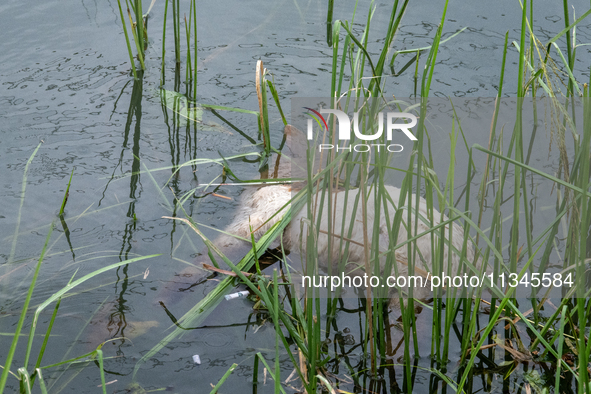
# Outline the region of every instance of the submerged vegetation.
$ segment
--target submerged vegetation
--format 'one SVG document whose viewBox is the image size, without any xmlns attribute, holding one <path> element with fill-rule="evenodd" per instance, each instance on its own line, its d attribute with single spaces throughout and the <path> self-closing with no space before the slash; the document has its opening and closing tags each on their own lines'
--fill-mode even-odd
<svg viewBox="0 0 591 394">
<path fill-rule="evenodd" d="M 419 124 L 412 130 L 418 141 L 406 146 L 409 160 L 402 165 L 386 150 L 367 152 L 308 150 L 303 162 L 305 186 L 293 194 L 292 201 L 276 214 L 282 218 L 259 239 L 252 239 L 252 248 L 236 263 L 202 232 L 205 225 L 185 207 L 197 192 L 219 187 L 216 179 L 178 196 L 173 187 L 175 204 L 168 204 L 167 220 L 183 222 L 186 240 L 197 237 L 205 243 L 215 271 L 223 275 L 215 287 L 179 319 L 170 314 L 174 328 L 135 362 L 133 377 L 167 346 L 189 330 L 200 326 L 235 286 L 245 286 L 253 293 L 252 299 L 275 330 L 275 342 L 248 359 L 255 393 L 262 379 L 273 379 L 274 392 L 413 392 L 427 384 L 430 392 L 590 392 L 591 312 L 589 281 L 591 206 L 590 182 L 591 122 L 590 81 L 577 81 L 572 73 L 577 56 L 576 28 L 591 12 L 570 18 L 568 3 L 564 0 L 564 28 L 546 43 L 534 36 L 533 1 L 521 3 L 522 11 L 519 42 L 509 42 L 509 31 L 505 36 L 503 58 L 498 60 L 498 97 L 482 102 L 479 114 L 490 127 L 482 141 L 467 132 L 468 116 L 457 100 L 429 98 L 441 42 L 454 38 L 461 30 L 444 39 L 447 1 L 442 5 L 441 20 L 429 47 L 396 49 L 395 40 L 410 2 L 396 0 L 392 6 L 388 30 L 371 33 L 382 37 L 378 53 L 368 47 L 374 5 L 372 1 L 362 34 L 352 28 L 358 21 L 333 20 L 333 1 L 328 1 L 326 41 L 333 51 L 327 107 L 357 113 L 364 134 L 375 134 L 378 113 L 388 111 L 415 113 Z M 348 223 L 333 223 L 330 218 L 336 188 L 375 190 L 376 217 L 391 201 L 384 184 L 400 179 L 401 199 L 388 232 L 389 248 L 377 244 L 379 227 L 364 214 L 353 219 L 364 223 L 364 240 L 329 237 L 328 255 L 356 241 L 365 247 L 365 272 L 381 272 L 380 260 L 387 260 L 385 271 L 396 274 L 395 250 L 406 247 L 408 271 L 420 272 L 422 262 L 416 246 L 418 237 L 429 236 L 432 248 L 432 273 L 445 273 L 444 243 L 450 248 L 451 226 L 433 225 L 434 221 L 459 224 L 467 235 L 459 254 L 470 273 L 483 276 L 486 269 L 466 259 L 468 241 L 474 243 L 494 282 L 489 288 L 435 289 L 432 301 L 413 299 L 413 289 L 398 288 L 393 308 L 384 300 L 393 294 L 368 292 L 353 301 L 309 287 L 302 296 L 296 277 L 318 275 L 319 213 L 310 207 L 327 204 L 330 225 L 328 233 L 347 234 Z M 166 122 L 178 133 L 181 126 L 194 131 L 191 149 L 196 149 L 198 128 L 217 127 L 203 121 L 203 114 L 209 111 L 252 144 L 252 151 L 214 160 L 196 157 L 185 164 L 173 157 L 170 185 L 183 167 L 190 167 L 194 174 L 201 165 L 214 163 L 220 166 L 220 179 L 244 184 L 276 181 L 295 183 L 303 179 L 274 179 L 269 175 L 278 154 L 290 160 L 283 144 L 273 146 L 269 119 L 280 118 L 284 126 L 301 121 L 300 107 L 292 108 L 290 121 L 273 75 L 258 60 L 253 81 L 259 105 L 258 111 L 221 106 L 197 101 L 197 2 L 190 1 L 183 37 L 180 1 L 166 0 L 162 31 L 174 30 L 174 88 L 166 90 L 165 35 L 163 39 L 159 97 Z M 5 392 L 8 378 L 18 379 L 21 392 L 54 392 L 45 387 L 44 370 L 81 361 L 99 363 L 103 393 L 107 391 L 101 346 L 75 358 L 67 353 L 59 364 L 43 365 L 43 355 L 63 296 L 96 275 L 151 256 L 126 259 L 76 279 L 35 308 L 22 365 L 13 365 L 42 263 L 50 247 L 53 224 L 48 227 L 47 240 L 37 263 L 7 357 L 3 358 L 0 393 Z M 129 117 L 141 115 L 143 72 L 146 68 L 148 30 L 148 16 L 143 14 L 141 0 L 118 4 L 134 77 Z M 266 270 L 260 260 L 270 247 L 284 244 L 284 230 L 302 207 L 308 207 L 307 247 L 300 256 L 281 247 L 273 250 L 274 264 Z M 542 149 L 559 151 L 559 161 L 554 173 L 530 160 L 540 124 L 547 125 L 550 145 Z M 414 71 L 415 97 L 407 99 L 392 96 L 386 76 Z M 39 313 L 52 304 L 54 308 L 35 363 L 30 361 Z M 261 180 L 241 180 L 233 167 L 236 159 L 257 157 Z M 509 58 L 517 59 L 517 99 L 503 99 Z M 361 320 L 353 335 L 339 328 L 339 312 L 354 310 Z M 248 135 L 223 115 L 230 112 L 258 125 L 258 140 Z M 552 218 L 538 221 L 536 201 L 545 192 Z M 224 385 L 238 365 L 233 364 L 210 391 L 234 389 Z M 328 117 L 325 139 L 336 140 L 336 119 Z M 135 155 L 132 177 L 151 173 Z M 396 245 L 399 233 L 414 225 L 416 236 Z M 415 215 L 421 196 L 427 201 L 427 216 Z M 366 206 L 368 195 L 358 192 L 354 205 Z M 8 262 L 12 263 L 19 230 L 17 225 Z M 430 225 L 430 230 L 417 235 L 418 220 Z M 408 61 L 395 73 L 394 63 L 398 56 Z M 420 382 L 416 372 L 427 371 L 430 381 Z M 432 120 L 438 111 L 448 115 L 439 124 Z M 129 391 L 145 392 L 139 380 Z M 535 280 L 549 280 L 548 285 L 534 286 Z M 503 281 L 513 273 L 514 287 Z M 138 220 L 131 205 L 128 217 Z M 185 90 L 180 80 L 184 63 Z M 22 199 L 28 172 L 25 166 Z M 157 184 L 162 196 L 170 192 Z M 562 286 L 568 277 L 573 286 Z M 382 134 L 379 144 L 389 143 Z M 66 200 L 60 210 L 61 223 Z"/>
</svg>

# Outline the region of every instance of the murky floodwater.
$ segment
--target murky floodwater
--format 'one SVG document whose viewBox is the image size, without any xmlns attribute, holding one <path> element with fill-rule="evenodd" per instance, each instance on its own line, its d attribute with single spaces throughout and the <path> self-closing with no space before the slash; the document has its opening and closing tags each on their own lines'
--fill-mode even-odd
<svg viewBox="0 0 591 394">
<path fill-rule="evenodd" d="M 98 276 L 64 297 L 43 362 L 47 365 L 88 352 L 101 342 L 113 338 L 104 348 L 111 392 L 122 390 L 129 382 L 136 362 L 170 331 L 172 322 L 159 304 L 162 292 L 174 280 L 187 282 L 170 302 L 170 312 L 178 318 L 216 286 L 219 279 L 204 274 L 199 278 L 181 276 L 186 264 L 208 262 L 201 243 L 187 227 L 161 217 L 173 215 L 174 195 L 181 196 L 199 184 L 220 181 L 221 167 L 217 162 L 185 167 L 171 179 L 172 167 L 193 159 L 213 159 L 254 150 L 247 139 L 213 114 L 205 113 L 202 125 L 187 124 L 161 105 L 157 92 L 160 74 L 164 1 L 156 2 L 150 19 L 147 69 L 142 80 L 134 81 L 129 74 L 129 62 L 116 1 L 46 1 L 42 3 L 5 0 L 0 7 L 0 25 L 5 33 L 0 43 L 0 264 L 0 334 L 13 332 L 34 268 L 52 222 L 55 228 L 31 304 L 33 308 L 69 282 L 99 268 L 138 256 L 162 254 Z M 289 113 L 289 98 L 327 96 L 330 88 L 331 49 L 326 45 L 325 2 L 212 2 L 198 5 L 199 52 L 198 98 L 204 103 L 258 110 L 254 81 L 256 60 L 261 59 L 274 76 L 280 99 Z M 253 356 L 258 352 L 274 356 L 274 327 L 245 300 L 221 303 L 198 329 L 191 330 L 142 365 L 135 379 L 147 388 L 173 387 L 178 393 L 209 391 L 233 363 L 240 365 L 224 385 L 225 390 L 242 392 L 252 379 Z M 491 97 L 496 95 L 505 32 L 509 30 L 510 40 L 518 40 L 520 13 L 518 1 L 474 2 L 450 1 L 444 29 L 447 36 L 468 25 L 467 30 L 441 46 L 432 86 L 433 97 Z M 395 42 L 396 50 L 429 46 L 441 17 L 441 2 L 425 1 L 411 4 Z M 226 187 L 216 192 L 231 199 L 196 194 L 184 207 L 199 223 L 222 229 L 232 215 L 242 187 Z M 96 365 L 51 368 L 44 375 L 53 392 L 95 392 L 100 381 Z M 545 41 L 564 28 L 562 5 L 550 0 L 536 3 L 536 33 Z M 352 372 L 360 359 L 359 338 L 348 336 L 349 326 L 359 324 L 357 305 L 348 305 L 336 323 L 351 350 Z M 372 23 L 368 48 L 378 51 L 390 13 L 390 4 L 378 4 Z M 398 97 L 409 97 L 414 91 L 413 66 L 398 76 L 388 76 L 385 91 Z M 256 118 L 244 114 L 224 113 L 227 120 L 255 140 L 257 132 Z M 515 95 L 517 53 L 513 48 L 508 55 L 504 94 Z M 589 47 L 581 47 L 575 65 L 575 78 L 589 80 Z M 250 179 L 257 177 L 258 162 L 234 162 L 232 169 L 239 178 Z M 171 33 L 167 38 L 166 89 L 175 88 Z M 361 35 L 367 16 L 367 4 L 357 5 L 355 32 Z M 278 145 L 283 127 L 278 114 L 271 114 L 272 137 Z M 57 216 L 71 172 L 74 172 L 63 222 Z M 335 19 L 350 19 L 355 7 L 353 2 L 335 10 Z M 590 25 L 582 23 L 577 29 L 578 42 L 591 42 Z M 427 393 L 430 384 L 428 372 L 417 372 L 417 382 Z M 40 334 L 51 315 L 53 304 L 40 316 Z M 23 201 L 23 176 L 29 158 L 39 143 L 43 143 L 27 169 Z M 577 15 L 584 13 L 589 2 L 575 1 Z M 387 379 L 402 381 L 402 371 L 394 368 Z M 10 336 L 1 336 L 0 355 L 7 350 Z M 413 57 L 400 54 L 394 72 Z M 23 340 L 12 367 L 22 365 Z M 421 343 L 421 356 L 429 355 L 430 343 Z M 284 355 L 285 374 L 291 371 L 289 359 Z M 202 365 L 195 365 L 191 356 L 199 353 Z M 96 310 L 103 318 L 88 324 Z M 269 383 L 258 392 L 272 392 Z M 213 230 L 203 229 L 207 236 L 215 237 Z"/>
</svg>

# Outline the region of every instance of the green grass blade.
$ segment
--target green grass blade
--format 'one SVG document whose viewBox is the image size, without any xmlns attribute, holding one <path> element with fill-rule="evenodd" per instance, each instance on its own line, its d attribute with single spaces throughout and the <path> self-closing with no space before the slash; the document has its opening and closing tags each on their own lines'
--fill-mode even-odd
<svg viewBox="0 0 591 394">
<path fill-rule="evenodd" d="M 31 380 L 28 371 L 24 368 L 22 367 L 18 369 L 18 372 L 20 381 L 21 393 L 26 394 L 31 394 Z"/>
<path fill-rule="evenodd" d="M 280 307 L 279 300 L 279 292 L 278 287 L 279 287 L 277 275 L 277 270 L 273 270 L 273 299 L 275 307 L 273 309 L 273 321 L 276 333 L 275 338 L 275 367 L 274 371 L 275 377 L 275 393 L 279 392 L 281 388 L 281 372 L 279 360 L 280 360 L 279 347 L 279 339 L 281 330 L 279 317 L 279 311 Z"/>
<path fill-rule="evenodd" d="M 193 64 L 194 66 L 193 79 L 193 96 L 197 101 L 197 89 L 198 53 L 197 29 L 197 21 L 196 0 L 191 0 L 193 11 L 193 19 L 194 27 L 193 38 L 194 36 L 193 45 L 194 60 Z"/>
<path fill-rule="evenodd" d="M 431 49 L 433 45 L 431 45 L 423 47 L 410 49 L 402 50 L 395 51 L 390 62 L 390 67 L 391 65 L 392 67 L 396 57 L 400 54 L 414 53 L 426 51 Z M 442 44 L 452 39 L 464 31 L 469 27 L 467 26 L 463 28 L 454 33 L 450 36 L 443 40 L 441 40 L 439 44 Z"/>
<path fill-rule="evenodd" d="M 138 79 L 137 73 L 134 60 L 130 42 L 129 37 L 127 31 L 125 18 L 122 9 L 121 4 L 121 0 L 118 0 L 118 4 L 120 13 L 121 20 L 123 28 L 127 46 L 134 79 Z"/>
<path fill-rule="evenodd" d="M 36 374 L 38 377 L 39 384 L 40 388 L 42 394 L 46 394 L 48 393 L 47 388 L 43 379 L 43 377 L 41 369 L 37 368 L 36 370 Z"/>
<path fill-rule="evenodd" d="M 96 270 L 69 284 L 55 293 L 38 306 L 35 312 L 31 328 L 31 339 L 34 335 L 38 320 L 41 312 L 50 304 L 55 301 L 60 299 L 64 294 L 90 279 L 106 271 L 149 258 L 160 256 L 160 254 L 153 255 L 145 256 L 130 259 L 104 267 L 100 269 Z M 32 341 L 30 341 L 27 351 L 27 360 L 32 346 Z M 3 386 L 0 380 L 0 394 Z M 23 310 L 25 313 L 27 308 L 23 307 Z M 28 302 L 26 302 L 26 306 L 28 307 Z M 34 280 L 37 278 L 35 274 Z M 32 287 L 30 290 L 32 294 Z M 34 286 L 34 281 L 32 283 Z M 47 240 L 48 243 L 49 238 Z M 39 262 L 38 266 L 40 266 Z"/>
<path fill-rule="evenodd" d="M 47 329 L 45 335 L 37 360 L 35 364 L 35 369 L 37 370 L 40 368 L 43 356 L 45 352 L 46 347 L 50 337 L 51 333 L 61 302 L 61 298 L 57 300 L 57 301 L 51 318 Z M 28 349 L 32 349 L 32 341 L 34 337 L 33 333 L 29 333 L 29 338 Z M 77 270 L 72 276 L 68 283 L 70 284 L 73 280 L 77 272 Z M 27 358 L 30 352 L 29 350 L 27 353 Z M 25 364 L 26 366 L 28 363 L 26 359 Z M 35 377 L 33 377 L 33 382 L 34 384 Z"/>
<path fill-rule="evenodd" d="M 139 59 L 142 70 L 145 70 L 145 66 L 144 62 L 143 55 L 142 56 L 143 51 L 138 40 L 138 35 L 136 29 L 132 28 L 132 32 L 138 55 L 138 59 Z M 129 7 L 127 10 L 131 26 L 135 25 L 134 24 Z M 143 38 L 142 41 L 143 43 Z"/>
<path fill-rule="evenodd" d="M 280 113 L 284 126 L 287 126 L 288 124 L 284 114 L 281 106 L 276 88 L 270 80 L 266 81 L 268 85 L 274 100 Z"/>
<path fill-rule="evenodd" d="M 162 52 L 161 75 L 160 84 L 161 88 L 164 84 L 165 76 L 165 49 L 166 31 L 166 27 L 167 15 L 169 0 L 165 0 L 165 7 L 163 19 L 162 38 Z"/>
<path fill-rule="evenodd" d="M 489 150 L 485 148 L 478 144 L 474 144 L 473 148 L 489 154 L 509 163 L 513 164 L 550 180 L 563 186 L 579 193 L 587 197 L 591 197 L 591 193 L 587 192 L 573 184 L 569 183 L 558 178 L 543 172 L 528 165 L 517 161 L 508 157 L 503 156 L 495 152 Z"/>
<path fill-rule="evenodd" d="M 272 369 L 264 358 L 261 353 L 257 353 L 257 355 L 265 367 L 268 371 L 272 371 Z M 285 394 L 285 392 L 282 386 L 279 387 L 281 393 Z M 275 379 L 275 376 L 272 374 L 270 375 L 272 379 Z M 278 392 L 276 391 L 275 393 L 277 394 Z"/>
<path fill-rule="evenodd" d="M 421 87 L 421 97 L 424 98 L 428 97 L 432 78 L 435 67 L 441 37 L 449 0 L 446 0 L 442 14 L 442 17 L 439 25 L 428 57 L 423 76 Z M 423 113 L 427 111 L 422 110 Z M 420 159 L 419 161 L 419 167 L 420 165 Z M 419 126 L 419 131 L 421 128 Z"/>
<path fill-rule="evenodd" d="M 557 361 L 556 365 L 555 382 L 555 391 L 559 391 L 560 384 L 561 378 L 561 363 Z M 565 305 L 562 309 L 562 311 L 559 326 L 559 332 L 564 333 L 565 323 L 565 317 L 567 313 L 567 306 Z M 564 335 L 558 335 L 558 344 L 557 353 L 561 358 L 563 353 Z"/>
<path fill-rule="evenodd" d="M 44 258 L 54 226 L 52 225 L 49 230 L 39 259 L 34 272 L 28 292 L 21 310 L 21 314 L 15 331 L 12 343 L 8 351 L 1 376 L 0 377 L 0 394 L 4 392 L 5 387 L 8 375 L 16 349 L 21 331 L 25 321 L 28 308 L 36 283 L 39 274 L 40 268 Z M 27 356 L 28 358 L 28 351 Z"/>
<path fill-rule="evenodd" d="M 8 259 L 8 264 L 13 262 L 16 250 L 17 241 L 19 233 L 21 220 L 22 210 L 24 204 L 27 181 L 28 171 L 30 165 L 43 142 L 40 142 L 37 146 L 27 161 L 24 171 L 23 176 L 21 187 L 20 203 L 17 215 L 14 235 L 12 241 L 11 250 Z"/>
<path fill-rule="evenodd" d="M 59 215 L 63 215 L 66 203 L 68 199 L 70 186 L 74 171 L 74 169 L 73 167 L 69 180 L 61 207 L 60 208 Z"/>
<path fill-rule="evenodd" d="M 387 54 L 399 26 L 408 6 L 409 0 L 405 0 L 398 12 L 398 17 L 396 17 L 398 2 L 398 0 L 395 0 L 394 4 L 393 4 L 387 33 L 385 38 L 383 47 L 375 69 L 376 78 L 371 81 L 369 89 L 371 91 L 377 96 L 378 90 L 376 86 L 381 85 L 381 78 Z M 372 90 L 372 84 L 374 88 Z"/>
<path fill-rule="evenodd" d="M 557 52 L 562 60 L 565 68 L 569 76 L 570 81 L 577 91 L 580 97 L 581 95 L 582 97 L 582 93 L 574 76 L 571 70 L 571 66 L 570 66 L 568 61 L 567 61 L 562 53 L 562 52 L 556 43 L 552 43 L 552 45 L 556 48 Z"/>
<path fill-rule="evenodd" d="M 210 394 L 214 394 L 218 393 L 218 390 L 227 379 L 233 372 L 239 364 L 233 363 L 231 366 L 222 377 L 219 382 L 215 385 L 210 393 Z"/>
<path fill-rule="evenodd" d="M 547 44 L 548 52 L 551 44 L 555 42 L 561 37 L 568 32 L 590 14 L 591 14 L 591 9 L 590 9 L 572 23 L 561 31 L 551 39 L 550 39 Z"/>
<path fill-rule="evenodd" d="M 101 380 L 101 385 L 103 393 L 103 394 L 107 394 L 106 387 L 106 383 L 104 371 L 103 356 L 102 350 L 98 349 L 97 348 L 96 352 L 98 360 L 100 374 Z"/>
</svg>

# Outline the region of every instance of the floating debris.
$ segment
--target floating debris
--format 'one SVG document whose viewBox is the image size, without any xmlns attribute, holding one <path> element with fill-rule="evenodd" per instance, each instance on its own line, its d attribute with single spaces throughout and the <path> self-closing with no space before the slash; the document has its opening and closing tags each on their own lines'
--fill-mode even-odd
<svg viewBox="0 0 591 394">
<path fill-rule="evenodd" d="M 201 363 L 200 356 L 198 355 L 193 355 L 192 358 L 194 363 L 198 365 L 202 364 Z"/>
<path fill-rule="evenodd" d="M 230 300 L 240 298 L 245 298 L 250 294 L 249 291 L 242 291 L 236 293 L 225 295 L 225 299 L 228 300 Z"/>
</svg>

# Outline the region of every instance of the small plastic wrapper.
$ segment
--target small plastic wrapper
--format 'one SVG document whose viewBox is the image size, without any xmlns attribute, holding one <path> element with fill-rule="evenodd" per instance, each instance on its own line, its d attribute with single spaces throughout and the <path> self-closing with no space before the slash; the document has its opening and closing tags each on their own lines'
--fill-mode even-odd
<svg viewBox="0 0 591 394">
<path fill-rule="evenodd" d="M 230 300 L 240 298 L 245 298 L 250 294 L 249 291 L 241 291 L 239 292 L 226 295 L 225 294 L 225 299 L 229 301 Z"/>
</svg>

